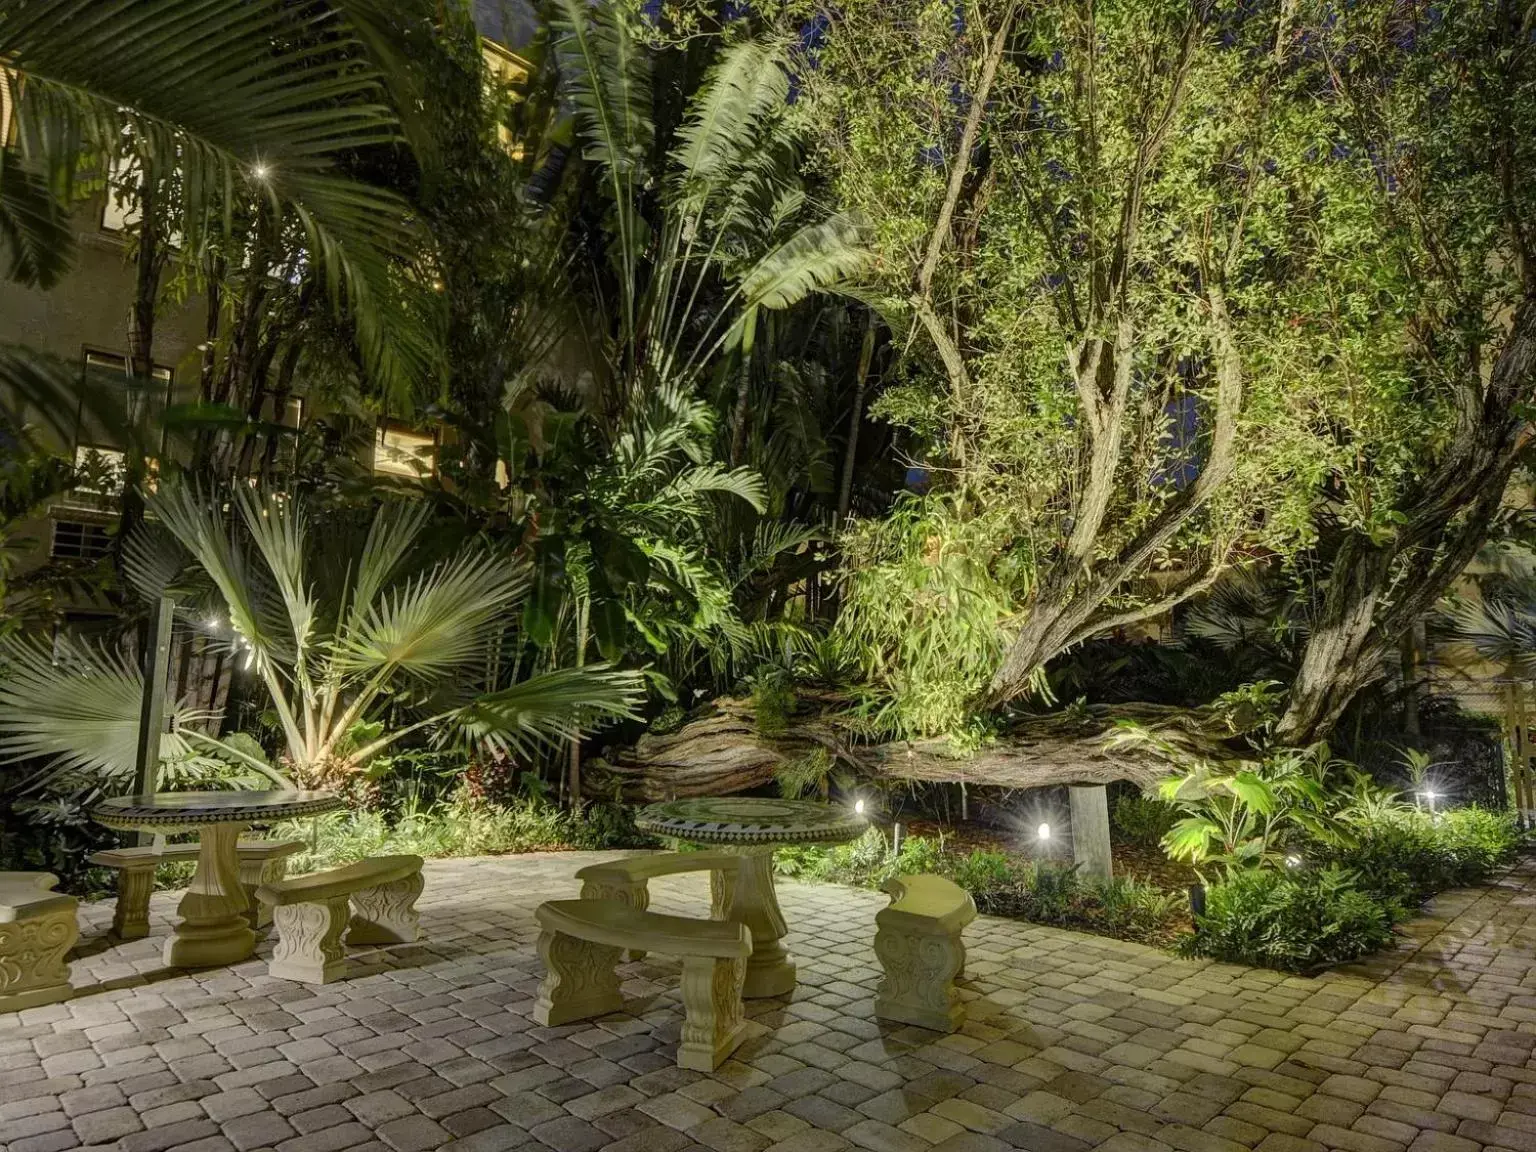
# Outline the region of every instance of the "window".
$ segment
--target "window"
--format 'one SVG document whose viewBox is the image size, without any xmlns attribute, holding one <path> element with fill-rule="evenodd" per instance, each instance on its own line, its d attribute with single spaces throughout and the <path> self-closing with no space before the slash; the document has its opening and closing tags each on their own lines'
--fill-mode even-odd
<svg viewBox="0 0 1536 1152">
<path fill-rule="evenodd" d="M 113 372 L 131 378 L 129 363 L 126 357 L 118 354 L 91 350 L 85 351 L 85 362 L 87 367 L 102 371 Z M 156 380 L 169 384 L 174 376 L 171 368 L 163 365 L 156 365 L 153 369 L 153 375 Z"/>
<path fill-rule="evenodd" d="M 86 445 L 76 445 L 74 465 L 81 478 L 76 490 L 85 493 L 113 497 L 121 492 L 125 483 L 126 471 L 124 452 L 116 449 Z"/>
<path fill-rule="evenodd" d="M 530 66 L 522 58 L 492 41 L 482 38 L 481 44 L 492 96 L 499 105 L 504 98 L 503 94 L 509 89 L 517 89 L 527 82 L 530 74 Z M 520 160 L 523 155 L 522 145 L 506 122 L 499 122 L 497 126 L 498 143 L 513 160 Z M 513 102 L 522 98 L 513 92 Z"/>
<path fill-rule="evenodd" d="M 106 231 L 125 232 L 137 224 L 142 216 L 141 210 L 134 197 L 129 184 L 132 173 L 125 161 L 115 157 L 110 163 L 101 219 L 101 228 Z"/>
<path fill-rule="evenodd" d="M 106 527 L 101 524 L 86 521 L 68 520 L 54 520 L 50 556 L 55 559 L 94 561 L 109 555 L 111 550 L 111 538 Z"/>
<path fill-rule="evenodd" d="M 84 359 L 87 372 L 95 378 L 87 381 L 87 388 L 94 389 L 94 395 L 112 402 L 114 411 L 107 413 L 104 404 L 88 405 L 82 402 L 79 427 L 76 433 L 77 443 L 90 443 L 115 439 L 115 430 L 110 426 L 120 420 L 130 425 L 143 425 L 152 415 L 157 417 L 171 401 L 172 368 L 156 364 L 152 373 L 154 380 L 165 385 L 164 391 L 157 388 L 147 390 L 135 386 L 127 358 L 121 354 L 86 349 Z M 102 387 L 111 389 L 114 382 L 104 382 L 102 377 L 121 377 L 125 404 L 121 414 L 115 411 L 115 401 L 110 391 L 103 393 Z"/>
<path fill-rule="evenodd" d="M 415 432 L 380 424 L 376 434 L 373 466 L 375 473 L 418 479 L 431 475 L 435 472 L 436 438 L 432 434 Z"/>
</svg>

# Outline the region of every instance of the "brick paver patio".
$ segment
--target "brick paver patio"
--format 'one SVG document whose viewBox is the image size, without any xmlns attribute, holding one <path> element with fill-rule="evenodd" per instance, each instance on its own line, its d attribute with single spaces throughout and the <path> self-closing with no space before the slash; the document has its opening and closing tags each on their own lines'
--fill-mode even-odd
<svg viewBox="0 0 1536 1152">
<path fill-rule="evenodd" d="M 319 988 L 270 979 L 260 958 L 233 968 L 192 973 L 162 971 L 157 957 L 175 897 L 156 896 L 157 936 L 118 947 L 103 944 L 110 904 L 88 906 L 73 1002 L 0 1018 L 0 1150 L 50 1152 L 85 1146 L 132 1152 L 218 1152 L 541 1148 L 817 1152 L 856 1147 L 888 1152 L 977 1152 L 1014 1147 L 1041 1152 L 1240 1152 L 1402 1152 L 1473 1152 L 1480 1147 L 1536 1151 L 1536 864 L 1526 863 L 1489 888 L 1443 895 L 1397 951 L 1361 968 L 1312 979 L 1176 959 L 1148 948 L 983 916 L 969 929 L 968 1026 L 954 1037 L 875 1022 L 870 1008 L 877 974 L 870 943 L 880 894 L 787 883 L 780 890 L 802 981 L 792 998 L 750 1004 L 761 1031 L 713 1076 L 678 1070 L 672 1062 L 680 1020 L 675 968 L 660 958 L 626 967 L 636 1015 L 547 1030 L 527 1018 L 539 974 L 532 910 L 543 899 L 577 894 L 572 873 L 599 853 L 430 862 L 422 905 L 426 944 L 354 955 L 351 979 Z M 708 899 L 703 876 L 654 883 L 656 909 L 700 914 Z"/>
</svg>

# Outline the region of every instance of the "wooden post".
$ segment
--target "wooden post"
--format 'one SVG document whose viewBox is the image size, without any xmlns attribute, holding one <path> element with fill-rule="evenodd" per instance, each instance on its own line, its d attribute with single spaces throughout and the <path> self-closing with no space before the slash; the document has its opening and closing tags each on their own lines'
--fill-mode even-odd
<svg viewBox="0 0 1536 1152">
<path fill-rule="evenodd" d="M 160 597 L 152 609 L 149 624 L 149 642 L 144 652 L 143 675 L 143 692 L 139 721 L 139 737 L 136 755 L 133 795 L 153 794 L 157 789 L 161 736 L 164 730 L 165 697 L 174 613 L 174 602 L 168 597 Z M 142 831 L 135 834 L 136 843 L 142 844 L 151 842 L 153 835 Z"/>
<path fill-rule="evenodd" d="M 1106 785 L 1070 785 L 1069 790 L 1073 857 L 1080 876 L 1086 879 L 1108 880 L 1112 878 L 1112 855 Z"/>
</svg>

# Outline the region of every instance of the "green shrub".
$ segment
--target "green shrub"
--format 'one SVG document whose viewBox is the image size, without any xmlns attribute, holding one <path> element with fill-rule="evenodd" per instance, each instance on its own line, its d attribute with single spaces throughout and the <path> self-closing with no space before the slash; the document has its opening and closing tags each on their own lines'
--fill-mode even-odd
<svg viewBox="0 0 1536 1152">
<path fill-rule="evenodd" d="M 1347 962 L 1385 947 L 1392 938 L 1392 922 L 1400 910 L 1361 888 L 1355 873 L 1336 867 L 1294 872 L 1265 869 L 1230 870 L 1223 881 L 1207 888 L 1205 914 L 1197 918 L 1194 932 L 1180 942 L 1184 954 L 1298 972 L 1310 972 L 1329 965 Z"/>
<path fill-rule="evenodd" d="M 984 892 L 1011 884 L 1014 880 L 1015 865 L 1006 854 L 998 851 L 977 849 L 953 864 L 949 873 L 954 882 L 973 893 Z"/>
<path fill-rule="evenodd" d="M 1473 807 L 1456 809 L 1436 815 L 1414 808 L 1403 807 L 1351 821 L 1352 843 L 1319 847 L 1318 856 L 1358 874 L 1360 887 L 1381 899 L 1411 908 L 1441 889 L 1478 883 L 1514 855 L 1520 836 L 1512 815 Z"/>
<path fill-rule="evenodd" d="M 1114 826 L 1127 843 L 1147 848 L 1157 848 L 1180 817 L 1180 811 L 1173 805 L 1158 798 L 1144 795 L 1137 791 L 1121 793 L 1116 799 L 1112 808 L 1111 817 Z"/>
<path fill-rule="evenodd" d="M 422 807 L 408 806 L 394 822 L 381 813 L 365 810 L 346 810 L 313 820 L 290 822 L 273 828 L 274 838 L 304 840 L 309 847 L 290 858 L 290 873 L 304 873 L 383 854 L 415 854 L 427 857 L 477 856 L 560 849 L 595 849 L 644 846 L 655 843 L 635 830 L 629 810 L 618 804 L 588 804 L 577 819 L 542 798 L 528 796 L 502 804 L 476 799 L 463 789 L 450 800 Z"/>
</svg>

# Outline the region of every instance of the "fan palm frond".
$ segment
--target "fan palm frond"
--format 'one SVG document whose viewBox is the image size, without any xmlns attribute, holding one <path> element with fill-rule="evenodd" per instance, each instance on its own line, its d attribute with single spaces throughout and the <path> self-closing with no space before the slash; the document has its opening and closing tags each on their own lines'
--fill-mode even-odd
<svg viewBox="0 0 1536 1152">
<path fill-rule="evenodd" d="M 386 674 L 398 669 L 422 678 L 449 674 L 486 647 L 492 622 L 511 607 L 529 585 L 528 568 L 493 555 L 471 553 L 443 563 L 396 588 L 386 591 L 355 626 L 338 637 L 330 663 L 341 673 Z"/>
<path fill-rule="evenodd" d="M 1511 598 L 1500 598 L 1460 602 L 1446 614 L 1449 635 L 1464 652 L 1502 666 L 1508 674 L 1522 680 L 1536 679 L 1536 617 L 1526 605 Z"/>
<path fill-rule="evenodd" d="M 0 642 L 0 763 L 37 759 L 45 763 L 34 784 L 65 775 L 81 775 L 94 781 L 128 785 L 135 771 L 144 683 L 138 669 L 123 654 L 61 636 L 51 646 L 35 637 L 11 636 Z M 172 702 L 168 707 L 170 730 L 162 734 L 160 752 L 165 778 L 204 782 L 229 776 L 230 758 L 198 755 L 192 743 L 193 726 L 211 719 L 209 715 Z M 286 781 L 264 764 L 262 775 L 280 784 Z M 257 770 L 242 761 L 240 767 Z"/>
</svg>

